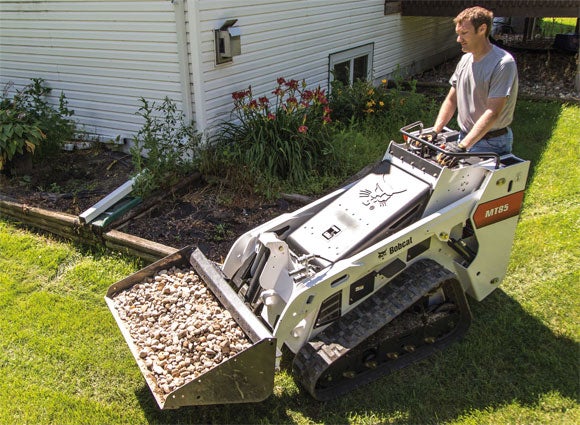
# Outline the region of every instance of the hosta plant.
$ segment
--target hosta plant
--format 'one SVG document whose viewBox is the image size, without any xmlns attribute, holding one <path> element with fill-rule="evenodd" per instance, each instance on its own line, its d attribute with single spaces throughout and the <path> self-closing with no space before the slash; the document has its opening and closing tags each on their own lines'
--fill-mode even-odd
<svg viewBox="0 0 580 425">
<path fill-rule="evenodd" d="M 64 142 L 71 139 L 76 129 L 76 124 L 71 118 L 74 112 L 68 108 L 68 103 L 64 93 L 60 93 L 58 106 L 54 106 L 48 100 L 52 90 L 42 78 L 35 78 L 21 90 L 17 90 L 12 98 L 7 95 L 13 83 L 9 83 L 5 85 L 0 102 L 0 169 L 4 168 L 17 154 L 35 153 L 35 157 L 46 158 L 61 148 Z"/>
<path fill-rule="evenodd" d="M 13 159 L 18 154 L 22 155 L 26 153 L 34 153 L 35 149 L 46 137 L 38 125 L 38 121 L 34 120 L 27 111 L 20 108 L 18 103 L 10 99 L 3 98 L 0 104 L 0 170 L 4 170 L 5 168 Z"/>
</svg>

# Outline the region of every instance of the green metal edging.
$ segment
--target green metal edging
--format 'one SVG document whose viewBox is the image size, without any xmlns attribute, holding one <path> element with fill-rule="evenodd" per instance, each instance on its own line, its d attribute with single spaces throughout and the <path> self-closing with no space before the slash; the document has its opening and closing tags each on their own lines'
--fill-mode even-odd
<svg viewBox="0 0 580 425">
<path fill-rule="evenodd" d="M 142 202 L 142 197 L 126 197 L 119 201 L 112 207 L 97 217 L 91 224 L 95 226 L 105 228 L 118 218 L 124 214 L 131 209 L 138 205 Z"/>
</svg>

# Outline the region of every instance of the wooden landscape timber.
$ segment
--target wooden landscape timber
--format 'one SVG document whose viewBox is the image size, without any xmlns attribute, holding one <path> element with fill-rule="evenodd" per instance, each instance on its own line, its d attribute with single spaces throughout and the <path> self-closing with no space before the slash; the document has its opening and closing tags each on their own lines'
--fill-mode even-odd
<svg viewBox="0 0 580 425">
<path fill-rule="evenodd" d="M 104 231 L 100 227 L 82 224 L 77 216 L 60 212 L 52 211 L 15 202 L 0 195 L 0 216 L 5 216 L 23 224 L 61 237 L 79 243 L 91 246 L 103 246 L 121 252 L 138 257 L 148 262 L 152 262 L 178 251 L 178 249 L 152 241 L 115 230 Z"/>
</svg>

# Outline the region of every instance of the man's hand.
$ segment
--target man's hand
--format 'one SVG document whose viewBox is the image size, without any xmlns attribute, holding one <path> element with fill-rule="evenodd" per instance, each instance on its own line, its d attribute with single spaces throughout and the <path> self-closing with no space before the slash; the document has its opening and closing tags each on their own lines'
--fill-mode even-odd
<svg viewBox="0 0 580 425">
<path fill-rule="evenodd" d="M 421 134 L 418 138 L 422 140 L 426 141 L 430 143 L 435 143 L 436 139 L 437 139 L 438 133 L 437 133 L 433 131 L 426 131 Z M 423 145 L 418 141 L 414 140 L 411 144 L 411 145 L 416 147 L 420 147 Z"/>
<path fill-rule="evenodd" d="M 452 167 L 456 165 L 459 159 L 458 157 L 445 154 L 441 153 L 437 155 L 437 162 L 448 167 Z M 462 153 L 467 150 L 457 142 L 451 142 L 446 144 L 444 148 L 447 152 L 452 153 Z"/>
<path fill-rule="evenodd" d="M 432 131 L 427 131 L 421 134 L 420 138 L 423 140 L 428 141 L 426 142 L 434 143 L 437 138 L 438 134 L 437 132 L 430 130 Z"/>
</svg>

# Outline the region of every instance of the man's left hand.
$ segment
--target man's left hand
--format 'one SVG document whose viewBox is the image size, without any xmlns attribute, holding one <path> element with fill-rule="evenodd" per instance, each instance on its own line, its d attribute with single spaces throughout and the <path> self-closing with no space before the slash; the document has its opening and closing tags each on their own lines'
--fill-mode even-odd
<svg viewBox="0 0 580 425">
<path fill-rule="evenodd" d="M 448 167 L 452 167 L 456 165 L 459 159 L 458 157 L 441 153 L 437 157 L 437 162 Z M 444 148 L 446 152 L 453 154 L 456 153 L 462 153 L 466 152 L 466 149 L 458 143 L 454 142 L 451 142 L 446 144 Z"/>
</svg>

